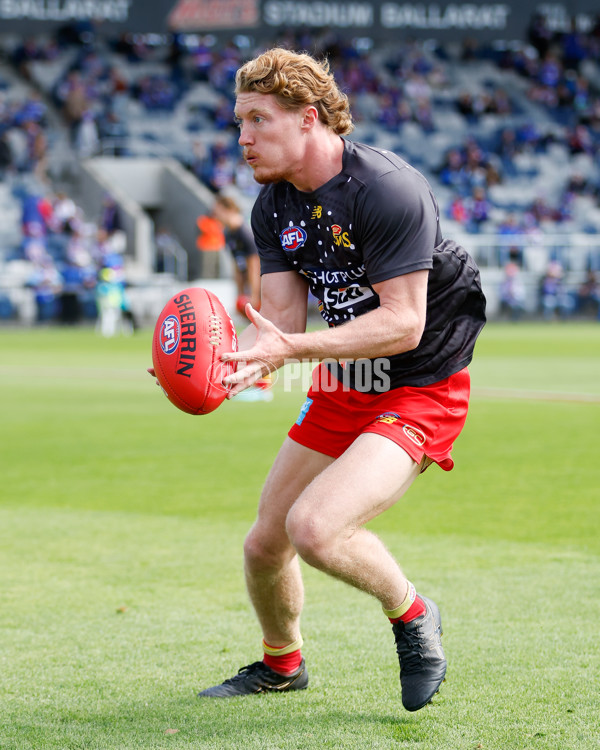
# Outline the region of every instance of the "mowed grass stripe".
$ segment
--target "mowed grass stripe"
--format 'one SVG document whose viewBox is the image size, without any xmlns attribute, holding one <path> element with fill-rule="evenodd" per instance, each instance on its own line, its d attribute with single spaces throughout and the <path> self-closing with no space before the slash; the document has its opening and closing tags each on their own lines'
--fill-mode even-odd
<svg viewBox="0 0 600 750">
<path fill-rule="evenodd" d="M 375 602 L 303 565 L 308 594 L 302 627 L 312 676 L 310 689 L 302 694 L 199 703 L 195 691 L 224 677 L 260 654 L 260 634 L 244 593 L 238 551 L 245 525 L 121 513 L 2 509 L 0 563 L 8 584 L 0 593 L 0 622 L 4 651 L 0 733 L 1 748 L 170 748 L 167 730 L 176 728 L 178 748 L 361 748 L 418 747 L 424 750 L 474 748 L 592 748 L 599 725 L 597 697 L 591 688 L 600 663 L 594 632 L 600 609 L 594 579 L 600 571 L 598 557 L 567 549 L 550 554 L 544 544 L 445 539 L 382 533 L 392 552 L 405 560 L 420 585 L 441 603 L 445 626 L 444 642 L 450 664 L 447 681 L 432 707 L 413 716 L 401 710 L 392 632 Z M 567 590 L 580 606 L 567 617 L 554 615 L 557 589 Z"/>
<path fill-rule="evenodd" d="M 233 674 L 240 666 L 260 657 L 260 633 L 244 589 L 242 547 L 267 470 L 304 397 L 300 389 L 286 394 L 278 382 L 272 403 L 228 402 L 207 418 L 179 414 L 147 376 L 151 337 L 143 331 L 130 338 L 105 341 L 84 330 L 0 331 L 2 368 L 19 368 L 18 377 L 0 373 L 2 472 L 0 487 L 0 749 L 5 750 L 161 750 L 175 747 L 198 750 L 296 750 L 396 748 L 422 750 L 589 750 L 600 745 L 600 645 L 598 641 L 600 554 L 597 442 L 600 409 L 597 403 L 486 397 L 478 389 L 506 389 L 587 393 L 600 364 L 599 327 L 555 326 L 488 326 L 482 335 L 472 368 L 474 395 L 466 426 L 455 446 L 456 469 L 448 474 L 432 466 L 395 507 L 371 524 L 419 588 L 439 603 L 444 621 L 444 641 L 449 660 L 448 679 L 432 707 L 412 715 L 401 710 L 396 660 L 390 629 L 376 602 L 304 565 L 306 604 L 302 625 L 312 686 L 300 694 L 200 703 L 195 691 Z M 53 368 L 98 371 L 101 377 L 50 377 L 38 374 Z"/>
</svg>

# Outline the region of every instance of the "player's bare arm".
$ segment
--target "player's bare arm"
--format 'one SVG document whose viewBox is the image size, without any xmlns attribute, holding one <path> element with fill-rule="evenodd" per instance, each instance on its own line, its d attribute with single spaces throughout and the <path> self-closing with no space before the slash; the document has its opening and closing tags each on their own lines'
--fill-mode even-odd
<svg viewBox="0 0 600 750">
<path fill-rule="evenodd" d="M 302 334 L 306 328 L 308 289 L 305 280 L 295 272 L 291 271 L 263 275 L 261 284 L 262 316 L 248 304 L 247 313 L 251 322 L 240 335 L 238 349 L 240 356 L 235 357 L 244 367 L 238 366 L 237 380 L 226 383 L 233 386 L 229 394 L 229 399 L 251 385 L 261 377 L 277 368 L 272 359 L 260 355 L 261 348 L 268 348 L 259 340 L 266 335 L 266 331 L 275 338 L 283 335 Z"/>
<path fill-rule="evenodd" d="M 268 307 L 264 316 L 249 308 L 248 315 L 256 330 L 254 345 L 242 353 L 225 354 L 226 359 L 243 360 L 249 363 L 225 380 L 232 385 L 246 382 L 252 366 L 252 360 L 271 363 L 273 369 L 280 368 L 287 359 L 357 359 L 389 356 L 414 349 L 419 343 L 425 324 L 428 271 L 418 271 L 381 282 L 372 286 L 380 299 L 381 306 L 339 327 L 309 332 L 296 332 L 299 328 L 291 327 L 281 328 L 268 318 Z M 272 274 L 279 277 L 288 274 Z"/>
</svg>

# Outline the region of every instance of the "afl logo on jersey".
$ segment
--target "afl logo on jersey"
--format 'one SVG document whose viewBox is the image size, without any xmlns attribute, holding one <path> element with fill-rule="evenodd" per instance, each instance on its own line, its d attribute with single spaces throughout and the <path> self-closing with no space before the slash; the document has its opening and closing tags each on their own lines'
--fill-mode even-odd
<svg viewBox="0 0 600 750">
<path fill-rule="evenodd" d="M 305 244 L 307 237 L 307 232 L 302 228 L 297 226 L 293 226 L 287 228 L 281 232 L 280 237 L 282 248 L 287 252 L 293 252 L 297 250 Z"/>
</svg>

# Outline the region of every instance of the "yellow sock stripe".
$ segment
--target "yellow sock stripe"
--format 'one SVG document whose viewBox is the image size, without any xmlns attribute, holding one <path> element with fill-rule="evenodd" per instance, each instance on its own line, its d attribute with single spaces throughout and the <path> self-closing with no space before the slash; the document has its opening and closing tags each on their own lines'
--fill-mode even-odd
<svg viewBox="0 0 600 750">
<path fill-rule="evenodd" d="M 387 610 L 383 607 L 383 611 L 386 616 L 391 619 L 397 619 L 406 613 L 416 598 L 416 591 L 414 585 L 408 581 L 408 590 L 405 598 L 401 604 L 396 608 L 392 610 Z"/>
<path fill-rule="evenodd" d="M 303 646 L 303 640 L 301 635 L 297 640 L 291 643 L 286 646 L 280 647 L 274 647 L 270 646 L 263 640 L 262 644 L 265 653 L 271 656 L 283 656 L 298 650 Z"/>
</svg>

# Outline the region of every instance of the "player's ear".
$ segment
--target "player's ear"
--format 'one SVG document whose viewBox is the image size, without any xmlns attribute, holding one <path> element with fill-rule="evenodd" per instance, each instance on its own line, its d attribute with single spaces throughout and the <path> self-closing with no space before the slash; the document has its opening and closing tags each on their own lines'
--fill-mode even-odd
<svg viewBox="0 0 600 750">
<path fill-rule="evenodd" d="M 307 130 L 311 129 L 318 122 L 319 116 L 317 108 L 313 105 L 309 105 L 304 108 L 302 123 L 302 127 Z"/>
</svg>

